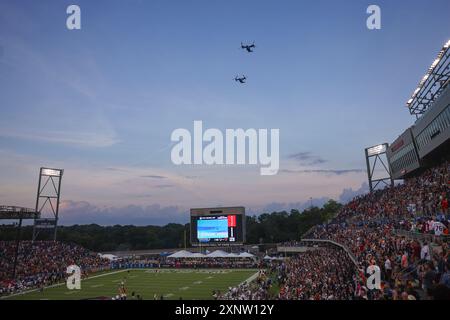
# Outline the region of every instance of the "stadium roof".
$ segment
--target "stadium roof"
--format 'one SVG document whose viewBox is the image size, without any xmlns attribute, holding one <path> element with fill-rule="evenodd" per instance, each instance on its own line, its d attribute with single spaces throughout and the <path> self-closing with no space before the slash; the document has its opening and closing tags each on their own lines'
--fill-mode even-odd
<svg viewBox="0 0 450 320">
<path fill-rule="evenodd" d="M 112 254 L 99 254 L 101 258 L 103 258 L 107 259 L 111 261 L 114 261 L 118 259 L 118 257 Z"/>
<path fill-rule="evenodd" d="M 222 250 L 217 250 L 215 251 L 214 251 L 208 254 L 207 257 L 222 257 L 222 258 L 227 256 L 229 254 Z"/>
<path fill-rule="evenodd" d="M 182 250 L 177 252 L 176 252 L 168 256 L 168 258 L 184 258 L 192 256 L 192 253 L 188 251 Z"/>
<path fill-rule="evenodd" d="M 239 254 L 239 257 L 246 258 L 251 258 L 255 257 L 254 255 L 247 252 L 243 252 Z"/>
<path fill-rule="evenodd" d="M 426 112 L 441 93 L 445 87 L 447 87 L 450 81 L 450 40 L 448 40 L 440 51 L 437 57 L 431 65 L 427 72 L 421 80 L 418 86 L 413 93 L 411 97 L 407 102 L 406 105 L 409 109 L 411 115 L 419 116 Z"/>
<path fill-rule="evenodd" d="M 177 252 L 176 252 L 171 255 L 168 256 L 168 258 L 252 258 L 256 257 L 252 254 L 245 252 L 239 253 L 241 254 L 231 253 L 225 253 L 227 252 L 221 250 L 217 250 L 208 254 L 209 255 L 205 255 L 201 253 L 193 253 L 188 251 L 182 250 Z"/>
<path fill-rule="evenodd" d="M 234 253 L 230 253 L 226 256 L 229 258 L 232 258 L 239 257 L 239 255 Z"/>
<path fill-rule="evenodd" d="M 39 217 L 40 216 L 39 212 L 37 212 L 33 209 L 21 207 L 13 206 L 0 206 L 0 219 L 34 219 Z"/>
</svg>

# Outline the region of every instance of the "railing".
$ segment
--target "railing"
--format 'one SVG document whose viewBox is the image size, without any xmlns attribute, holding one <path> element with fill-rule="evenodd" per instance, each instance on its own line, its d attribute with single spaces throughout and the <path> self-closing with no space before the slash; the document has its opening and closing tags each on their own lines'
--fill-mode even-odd
<svg viewBox="0 0 450 320">
<path fill-rule="evenodd" d="M 425 234 L 411 231 L 396 229 L 395 228 L 394 233 L 398 235 L 407 237 L 416 240 L 418 240 L 430 242 L 435 242 L 435 240 L 440 240 L 444 242 L 448 242 L 450 238 L 449 235 L 442 235 L 438 236 L 433 234 Z"/>
<path fill-rule="evenodd" d="M 346 246 L 331 240 L 317 239 L 303 239 L 300 241 L 305 242 L 326 243 L 332 244 L 339 247 L 345 251 L 351 260 L 355 265 L 358 269 L 359 266 L 356 258 L 354 255 Z"/>
<path fill-rule="evenodd" d="M 33 219 L 38 218 L 40 214 L 33 209 L 21 207 L 13 206 L 7 206 L 1 205 L 0 208 L 0 219 Z"/>
</svg>

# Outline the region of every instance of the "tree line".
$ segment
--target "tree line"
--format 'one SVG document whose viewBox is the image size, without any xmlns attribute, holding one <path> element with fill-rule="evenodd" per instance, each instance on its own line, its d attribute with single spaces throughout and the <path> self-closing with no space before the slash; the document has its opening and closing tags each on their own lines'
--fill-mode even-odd
<svg viewBox="0 0 450 320">
<path fill-rule="evenodd" d="M 125 225 L 101 226 L 96 224 L 65 226 L 58 226 L 57 239 L 64 242 L 72 242 L 97 252 L 171 248 L 183 248 L 186 242 L 189 247 L 190 231 L 190 224 L 183 224 L 170 223 L 164 226 L 141 226 Z M 313 226 L 326 222 L 338 212 L 342 205 L 331 199 L 322 208 L 314 207 L 306 209 L 302 212 L 293 208 L 290 212 L 285 211 L 266 213 L 255 216 L 246 216 L 246 243 L 251 244 L 273 243 L 296 240 L 300 240 L 301 236 Z M 18 233 L 18 229 L 10 226 L 0 226 L 0 240 L 16 240 Z M 24 226 L 19 237 L 23 240 L 30 240 L 32 236 L 32 226 Z M 50 235 L 44 235 L 38 240 L 50 240 Z"/>
</svg>

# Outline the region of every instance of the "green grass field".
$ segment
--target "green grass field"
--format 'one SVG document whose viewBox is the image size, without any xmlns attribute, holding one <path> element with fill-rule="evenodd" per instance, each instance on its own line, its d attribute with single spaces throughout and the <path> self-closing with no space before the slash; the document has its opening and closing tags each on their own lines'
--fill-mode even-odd
<svg viewBox="0 0 450 320">
<path fill-rule="evenodd" d="M 165 299 L 188 299 L 203 300 L 212 299 L 212 290 L 219 290 L 224 293 L 230 286 L 235 286 L 253 276 L 258 270 L 236 270 L 202 269 L 198 270 L 186 269 L 162 269 L 157 273 L 152 269 L 139 269 L 130 271 L 122 270 L 96 275 L 81 281 L 81 290 L 68 290 L 65 284 L 53 287 L 45 288 L 43 292 L 36 291 L 14 296 L 6 297 L 6 299 L 27 300 L 73 300 L 100 297 L 111 297 L 116 295 L 121 282 L 124 281 L 126 285 L 128 296 L 129 298 L 133 291 L 137 294 L 141 295 L 144 299 L 153 299 L 154 294 L 163 295 Z"/>
</svg>

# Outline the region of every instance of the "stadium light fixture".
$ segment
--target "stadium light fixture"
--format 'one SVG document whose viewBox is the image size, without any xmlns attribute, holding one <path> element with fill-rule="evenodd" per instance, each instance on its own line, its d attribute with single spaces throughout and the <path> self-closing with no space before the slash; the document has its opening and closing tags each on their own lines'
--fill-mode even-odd
<svg viewBox="0 0 450 320">
<path fill-rule="evenodd" d="M 417 87 L 410 98 L 405 105 L 410 109 L 411 112 L 416 112 L 418 108 L 419 113 L 423 113 L 431 102 L 430 99 L 424 99 L 424 97 L 428 95 L 430 90 L 431 90 L 429 84 L 432 87 L 439 83 L 438 80 L 440 79 L 433 79 L 435 78 L 446 77 L 447 75 L 442 71 L 438 72 L 441 67 L 445 65 L 448 59 L 447 52 L 450 47 L 450 40 L 448 40 L 439 52 L 436 58 L 428 69 L 426 74 L 422 78 Z M 420 105 L 426 103 L 420 108 L 417 106 Z M 436 91 L 436 93 L 439 93 L 439 87 Z"/>
<path fill-rule="evenodd" d="M 429 77 L 432 73 L 436 66 L 438 65 L 442 58 L 445 52 L 448 48 L 450 44 L 450 40 L 449 40 L 440 51 L 437 57 L 433 62 L 428 71 L 422 79 L 417 88 L 413 94 L 413 99 L 422 88 L 424 83 Z"/>
<path fill-rule="evenodd" d="M 60 203 L 61 185 L 64 169 L 59 169 L 40 167 L 36 201 L 35 211 L 41 215 L 34 219 L 33 233 L 32 240 L 36 240 L 42 229 L 48 229 L 53 231 L 53 240 L 56 240 L 56 235 L 58 223 L 59 207 Z M 41 216 L 44 212 L 46 216 Z"/>
<path fill-rule="evenodd" d="M 378 145 L 368 148 L 367 151 L 368 156 L 372 156 L 381 154 L 385 152 L 386 152 L 386 144 L 382 144 Z"/>
<path fill-rule="evenodd" d="M 380 183 L 392 187 L 394 184 L 390 167 L 389 160 L 386 155 L 388 146 L 390 146 L 386 143 L 382 143 L 371 147 L 365 148 L 365 154 L 367 169 L 368 180 L 369 184 L 370 192 L 374 191 Z M 385 175 L 378 178 L 374 176 L 374 174 L 377 164 L 379 168 L 384 168 Z M 383 155 L 386 156 L 384 161 L 383 159 Z"/>
<path fill-rule="evenodd" d="M 61 177 L 62 175 L 63 170 L 59 169 L 42 168 L 42 175 L 46 176 L 57 177 Z"/>
</svg>

